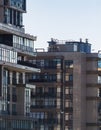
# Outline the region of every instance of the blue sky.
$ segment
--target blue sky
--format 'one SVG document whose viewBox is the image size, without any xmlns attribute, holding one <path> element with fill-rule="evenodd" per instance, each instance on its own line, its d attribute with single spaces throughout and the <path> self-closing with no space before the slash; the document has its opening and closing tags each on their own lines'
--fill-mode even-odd
<svg viewBox="0 0 101 130">
<path fill-rule="evenodd" d="M 24 14 L 24 22 L 26 30 L 26 33 L 29 33 L 33 35 L 37 36 L 37 40 L 35 43 L 35 47 L 38 48 L 38 47 L 47 49 L 46 48 L 48 47 L 47 41 L 48 41 L 52 38 L 58 39 L 61 40 L 79 40 L 81 37 L 84 42 L 87 37 L 92 46 L 92 49 L 95 49 L 95 51 L 101 49 L 101 35 L 100 37 L 101 31 L 101 0 L 27 0 L 27 14 Z"/>
</svg>

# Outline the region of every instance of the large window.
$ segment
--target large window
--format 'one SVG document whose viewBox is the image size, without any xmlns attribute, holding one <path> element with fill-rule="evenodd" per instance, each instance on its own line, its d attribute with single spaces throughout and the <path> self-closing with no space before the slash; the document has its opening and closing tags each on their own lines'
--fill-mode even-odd
<svg viewBox="0 0 101 130">
<path fill-rule="evenodd" d="M 49 59 L 43 60 L 45 59 L 39 60 L 37 60 L 36 63 L 38 67 L 48 69 L 52 69 L 61 68 L 62 66 L 62 59 L 56 58 L 54 59 Z"/>
<path fill-rule="evenodd" d="M 26 87 L 25 92 L 25 112 L 28 117 L 30 113 L 30 89 L 27 89 Z"/>
<path fill-rule="evenodd" d="M 0 60 L 2 61 L 14 63 L 17 63 L 17 52 L 12 50 L 9 50 L 4 48 L 0 48 Z"/>
<path fill-rule="evenodd" d="M 56 106 L 57 99 L 56 101 L 57 91 L 56 93 L 57 89 L 53 87 L 38 87 L 37 86 L 36 91 L 32 91 L 31 94 L 33 99 L 32 100 L 31 104 L 33 108 L 45 108 L 43 107 L 50 108 L 55 108 Z M 35 96 L 35 100 L 34 98 Z"/>
<path fill-rule="evenodd" d="M 13 46 L 24 51 L 33 52 L 34 50 L 34 44 L 33 40 L 32 40 L 22 37 L 15 35 L 13 35 Z"/>
<path fill-rule="evenodd" d="M 101 68 L 101 60 L 99 60 L 98 63 L 98 68 Z"/>
<path fill-rule="evenodd" d="M 25 11 L 26 9 L 26 5 L 25 0 L 10 0 L 10 5 L 17 8 Z"/>
<path fill-rule="evenodd" d="M 43 82 L 56 82 L 57 80 L 57 75 L 55 74 L 50 74 L 46 73 L 44 74 L 33 74 L 33 81 L 38 82 L 38 81 Z M 60 78 L 60 76 L 58 77 Z M 60 80 L 61 79 L 59 79 L 59 80 Z"/>
<path fill-rule="evenodd" d="M 10 9 L 6 8 L 5 7 L 4 14 L 4 22 L 6 23 L 10 23 Z"/>
<path fill-rule="evenodd" d="M 3 80 L 2 93 L 2 108 L 1 109 L 3 113 L 1 114 L 7 114 L 7 94 L 8 80 L 8 70 L 4 69 L 3 74 Z"/>
</svg>

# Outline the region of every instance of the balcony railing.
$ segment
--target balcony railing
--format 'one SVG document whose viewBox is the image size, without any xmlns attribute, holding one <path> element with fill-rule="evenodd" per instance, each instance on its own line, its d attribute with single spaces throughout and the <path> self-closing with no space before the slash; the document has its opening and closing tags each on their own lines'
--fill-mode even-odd
<svg viewBox="0 0 101 130">
<path fill-rule="evenodd" d="M 73 112 L 73 107 L 65 107 L 65 111 L 68 112 Z"/>
<path fill-rule="evenodd" d="M 0 23 L 0 29 L 2 30 L 3 28 L 4 31 L 15 32 L 19 32 L 24 33 L 25 29 L 23 28 L 18 28 L 14 26 L 10 25 L 8 25 Z"/>
<path fill-rule="evenodd" d="M 65 98 L 68 99 L 72 99 L 73 98 L 73 94 L 65 94 Z"/>
<path fill-rule="evenodd" d="M 35 119 L 34 124 L 34 125 L 38 126 L 36 125 L 43 125 L 41 124 L 45 125 L 46 124 L 52 126 L 50 125 L 54 125 L 59 124 L 58 119 L 51 118 L 49 119 Z"/>
<path fill-rule="evenodd" d="M 65 121 L 65 124 L 69 126 L 72 126 L 73 122 L 73 120 L 71 119 L 69 119 Z"/>
<path fill-rule="evenodd" d="M 31 105 L 31 109 L 43 109 L 41 108 L 45 109 L 49 109 L 56 108 L 56 104 L 52 105 L 47 105 L 41 104 L 43 105 Z"/>
<path fill-rule="evenodd" d="M 37 65 L 30 63 L 27 61 L 22 61 L 18 60 L 18 62 L 17 60 L 18 64 L 26 66 L 31 67 L 37 68 Z"/>
<path fill-rule="evenodd" d="M 47 97 L 46 98 L 48 97 L 55 98 L 57 97 L 57 93 L 34 93 L 36 94 L 31 93 L 31 97 L 33 98 L 34 97 L 38 98 L 36 97 L 40 98 L 39 97 L 43 98 Z"/>
<path fill-rule="evenodd" d="M 52 80 L 41 78 L 37 79 L 39 78 L 35 79 L 29 79 L 29 82 L 45 82 L 49 83 L 47 82 L 51 83 L 58 82 L 57 80 Z"/>
</svg>

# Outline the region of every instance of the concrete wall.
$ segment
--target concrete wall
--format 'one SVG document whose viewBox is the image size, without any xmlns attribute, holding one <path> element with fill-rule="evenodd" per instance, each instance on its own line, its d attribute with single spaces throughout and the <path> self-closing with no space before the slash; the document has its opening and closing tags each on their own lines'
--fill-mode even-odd
<svg viewBox="0 0 101 130">
<path fill-rule="evenodd" d="M 24 87 L 18 87 L 17 90 L 17 114 L 20 115 L 24 115 L 24 94 L 25 90 L 24 92 Z"/>
<path fill-rule="evenodd" d="M 98 103 L 97 99 L 98 93 L 98 88 L 95 86 L 94 85 L 95 85 L 98 83 L 98 79 L 97 68 L 97 60 L 89 60 L 87 63 L 87 71 L 89 71 L 91 72 L 87 74 L 87 84 L 91 84 L 93 84 L 93 85 L 93 86 L 89 86 L 89 85 L 87 87 L 87 109 L 86 107 L 87 111 L 86 115 L 87 117 L 87 123 L 95 124 L 97 123 L 98 115 Z M 91 126 L 93 125 L 89 126 L 88 125 L 87 130 L 97 130 L 97 126 Z M 96 56 L 97 58 L 97 55 Z"/>
</svg>

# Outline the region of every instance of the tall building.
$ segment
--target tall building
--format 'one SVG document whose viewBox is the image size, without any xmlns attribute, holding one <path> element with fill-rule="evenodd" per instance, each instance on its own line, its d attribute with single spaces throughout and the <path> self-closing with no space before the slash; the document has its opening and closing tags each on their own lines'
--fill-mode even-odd
<svg viewBox="0 0 101 130">
<path fill-rule="evenodd" d="M 89 44 L 87 38 L 85 42 L 83 42 L 80 38 L 80 41 L 60 41 L 52 39 L 48 42 L 49 44 L 48 51 L 41 51 L 41 52 L 36 49 L 37 53 L 37 57 L 30 59 L 34 64 L 37 64 L 37 67 L 41 68 L 41 73 L 34 73 L 30 79 L 30 83 L 34 83 L 36 86 L 34 90 L 32 91 L 31 96 L 31 102 L 32 100 L 31 109 L 32 115 L 31 115 L 35 121 L 35 130 L 101 130 L 101 53 L 91 53 L 91 44 Z"/>
<path fill-rule="evenodd" d="M 25 32 L 23 24 L 23 15 L 26 11 L 26 0 L 0 0 L 0 130 L 33 130 L 34 126 L 33 120 L 30 115 L 31 111 L 30 112 L 31 100 L 31 92 L 34 88 L 35 90 L 35 85 L 29 83 L 28 80 L 29 75 L 40 71 L 34 64 L 30 63 L 29 58 L 32 57 L 36 56 L 35 52 L 34 51 L 34 42 L 36 39 L 36 37 L 28 34 L 25 34 Z"/>
</svg>

